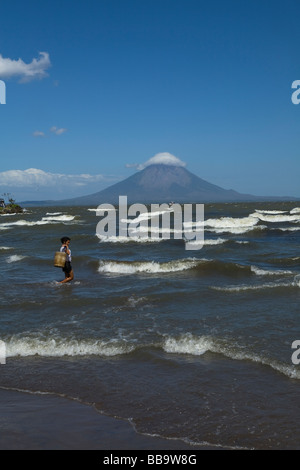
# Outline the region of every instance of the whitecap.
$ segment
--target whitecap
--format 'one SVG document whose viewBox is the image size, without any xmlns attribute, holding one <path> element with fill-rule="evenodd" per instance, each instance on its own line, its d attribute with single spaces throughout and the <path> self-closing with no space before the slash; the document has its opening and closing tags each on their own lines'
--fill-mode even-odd
<svg viewBox="0 0 300 470">
<path fill-rule="evenodd" d="M 22 260 L 25 258 L 26 258 L 26 256 L 18 255 L 12 255 L 6 259 L 6 262 L 10 264 L 10 263 L 14 263 Z"/>
<path fill-rule="evenodd" d="M 163 214 L 170 213 L 174 211 L 173 209 L 166 209 L 166 210 L 150 212 L 144 212 L 134 219 L 121 219 L 121 222 L 130 223 L 136 223 L 153 218 Z"/>
<path fill-rule="evenodd" d="M 200 337 L 196 337 L 190 334 L 186 334 L 176 338 L 167 336 L 163 344 L 163 350 L 168 353 L 175 353 L 197 355 L 202 355 L 209 350 L 213 349 L 213 344 L 211 338 L 204 336 Z"/>
<path fill-rule="evenodd" d="M 6 353 L 7 357 L 14 357 L 19 356 L 23 357 L 34 356 L 51 357 L 99 355 L 100 356 L 114 356 L 129 353 L 134 350 L 134 346 L 125 341 L 114 339 L 106 341 L 95 339 L 84 340 L 61 338 L 53 338 L 43 339 L 36 337 L 24 336 L 20 338 L 13 336 L 10 340 L 6 341 Z"/>
<path fill-rule="evenodd" d="M 7 223 L 1 224 L 1 227 L 8 228 L 8 227 L 19 226 L 26 226 L 43 225 L 48 223 L 45 221 L 35 221 L 17 220 L 19 221 Z"/>
<path fill-rule="evenodd" d="M 198 244 L 205 246 L 215 245 L 219 245 L 229 241 L 229 240 L 221 238 L 216 238 L 218 239 L 211 239 L 197 240 L 193 240 L 189 241 L 185 240 L 190 245 L 200 245 Z"/>
<path fill-rule="evenodd" d="M 7 217 L 17 215 L 17 213 L 9 213 L 5 214 L 0 214 L 1 217 Z"/>
<path fill-rule="evenodd" d="M 100 242 L 109 243 L 128 243 L 133 242 L 138 243 L 159 242 L 164 241 L 164 239 L 160 238 L 149 237 L 139 236 L 127 236 L 129 237 L 121 236 L 102 236 L 98 234 L 96 234 L 100 241 Z"/>
<path fill-rule="evenodd" d="M 206 353 L 207 352 L 217 353 L 234 360 L 245 361 L 249 361 L 263 365 L 266 365 L 290 378 L 296 379 L 300 379 L 300 370 L 295 367 L 285 364 L 270 358 L 260 353 L 253 353 L 248 349 L 235 344 L 231 344 L 230 341 L 223 339 L 219 339 L 207 336 L 196 336 L 189 333 L 185 333 L 177 338 L 166 336 L 162 346 L 165 352 L 175 354 L 186 354 L 198 356 Z"/>
<path fill-rule="evenodd" d="M 88 208 L 87 211 L 94 212 L 96 212 L 100 209 L 96 208 Z M 113 211 L 117 209 L 112 208 L 107 208 L 106 207 L 105 212 L 108 211 Z M 99 210 L 103 210 L 105 209 L 101 209 Z"/>
<path fill-rule="evenodd" d="M 257 210 L 256 208 L 255 213 L 257 213 L 274 215 L 277 214 L 284 214 L 288 212 L 289 211 L 275 210 Z"/>
<path fill-rule="evenodd" d="M 67 215 L 62 215 L 58 216 L 54 216 L 44 217 L 40 220 L 34 221 L 20 220 L 13 222 L 3 223 L 0 225 L 0 229 L 5 229 L 10 228 L 16 226 L 34 226 L 45 225 L 51 223 L 69 222 L 75 219 L 75 216 Z"/>
<path fill-rule="evenodd" d="M 300 287 L 300 274 L 299 274 L 295 276 L 294 279 L 294 285 Z"/>
<path fill-rule="evenodd" d="M 208 231 L 211 231 L 217 233 L 221 233 L 226 232 L 234 234 L 242 234 L 252 230 L 256 227 L 259 222 L 259 218 L 250 216 L 248 217 L 237 218 L 229 217 L 223 217 L 215 219 L 214 218 L 208 219 L 203 222 L 198 222 L 196 223 L 192 222 L 188 222 L 184 223 L 184 226 L 190 227 L 194 226 L 195 227 L 203 228 Z"/>
<path fill-rule="evenodd" d="M 293 274 L 293 272 L 288 270 L 268 270 L 251 265 L 251 271 L 260 276 L 271 275 L 288 275 Z"/>
<path fill-rule="evenodd" d="M 287 283 L 268 283 L 253 285 L 243 285 L 233 286 L 223 287 L 215 286 L 211 286 L 211 289 L 214 290 L 224 292 L 236 292 L 255 291 L 269 289 L 271 289 L 281 287 L 290 287 L 294 284 L 293 283 L 289 283 L 285 282 Z"/>
<path fill-rule="evenodd" d="M 178 272 L 194 268 L 203 261 L 191 258 L 189 259 L 185 259 L 177 260 L 166 262 L 144 261 L 134 262 L 126 261 L 128 262 L 110 261 L 100 261 L 98 271 L 102 273 L 131 274 L 140 273 L 148 273 L 152 274 L 159 273 L 165 273 Z"/>
<path fill-rule="evenodd" d="M 258 224 L 259 220 L 258 217 L 250 216 L 246 217 L 238 218 L 226 217 L 222 217 L 218 219 L 207 219 L 204 223 L 205 227 L 218 228 L 247 228 L 252 227 Z"/>
<path fill-rule="evenodd" d="M 71 221 L 75 219 L 75 216 L 69 215 L 53 215 L 55 216 L 44 217 L 43 216 L 42 221 L 60 221 L 67 222 Z"/>
<path fill-rule="evenodd" d="M 264 214 L 256 212 L 252 214 L 250 214 L 250 217 L 255 217 L 264 222 L 274 223 L 287 222 L 291 222 L 293 223 L 300 222 L 300 214 L 298 215 L 291 215 L 277 214 L 273 215 L 269 214 Z"/>
<path fill-rule="evenodd" d="M 52 212 L 48 212 L 47 211 L 46 216 L 55 216 L 63 214 L 61 213 L 63 212 L 56 212 L 50 213 Z"/>
<path fill-rule="evenodd" d="M 258 226 L 242 227 L 236 227 L 232 228 L 228 227 L 220 228 L 214 228 L 208 227 L 210 228 L 205 228 L 205 231 L 216 233 L 216 234 L 227 233 L 234 235 L 242 235 L 252 231 L 262 231 L 268 228 L 264 225 L 256 225 Z"/>
<path fill-rule="evenodd" d="M 295 232 L 300 230 L 300 227 L 279 227 L 275 228 L 271 228 L 271 230 L 279 230 L 284 232 L 288 231 L 286 232 Z"/>
</svg>

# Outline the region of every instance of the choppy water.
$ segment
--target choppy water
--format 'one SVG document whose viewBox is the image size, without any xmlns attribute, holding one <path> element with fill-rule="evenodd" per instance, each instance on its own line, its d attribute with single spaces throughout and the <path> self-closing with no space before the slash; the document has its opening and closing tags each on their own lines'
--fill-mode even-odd
<svg viewBox="0 0 300 470">
<path fill-rule="evenodd" d="M 118 238 L 100 240 L 96 235 L 97 217 L 94 208 L 80 207 L 30 208 L 25 214 L 0 217 L 0 288 L 1 292 L 0 339 L 6 342 L 7 365 L 0 365 L 0 387 L 38 392 L 49 392 L 93 404 L 103 413 L 128 419 L 138 432 L 170 438 L 178 438 L 193 445 L 202 444 L 226 448 L 300 448 L 299 417 L 300 367 L 292 363 L 292 342 L 300 338 L 299 316 L 300 312 L 299 250 L 300 208 L 294 203 L 283 203 L 205 205 L 205 243 L 201 250 L 187 251 L 182 240 L 147 241 Z M 53 267 L 53 258 L 63 235 L 70 236 L 75 279 L 71 284 L 60 285 L 55 282 L 63 278 L 61 270 Z"/>
</svg>

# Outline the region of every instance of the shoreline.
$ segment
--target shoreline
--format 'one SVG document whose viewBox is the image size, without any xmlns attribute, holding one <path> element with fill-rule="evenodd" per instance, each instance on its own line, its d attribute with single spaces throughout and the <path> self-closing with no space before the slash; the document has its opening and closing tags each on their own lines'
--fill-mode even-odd
<svg viewBox="0 0 300 470">
<path fill-rule="evenodd" d="M 212 446 L 190 445 L 180 440 L 144 435 L 137 433 L 128 421 L 103 415 L 91 406 L 66 398 L 53 395 L 32 393 L 21 391 L 9 390 L 0 388 L 0 450 L 165 450 L 169 449 L 178 450 L 188 450 L 192 451 L 217 449 Z"/>
</svg>

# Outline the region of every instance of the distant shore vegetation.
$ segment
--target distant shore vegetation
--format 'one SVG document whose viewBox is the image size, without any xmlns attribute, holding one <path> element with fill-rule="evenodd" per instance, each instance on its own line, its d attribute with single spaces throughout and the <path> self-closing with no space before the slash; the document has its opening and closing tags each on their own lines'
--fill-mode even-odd
<svg viewBox="0 0 300 470">
<path fill-rule="evenodd" d="M 19 205 L 18 205 L 13 197 L 10 193 L 4 193 L 0 198 L 0 215 L 3 214 L 8 214 L 21 213 L 23 212 L 23 208 Z"/>
</svg>

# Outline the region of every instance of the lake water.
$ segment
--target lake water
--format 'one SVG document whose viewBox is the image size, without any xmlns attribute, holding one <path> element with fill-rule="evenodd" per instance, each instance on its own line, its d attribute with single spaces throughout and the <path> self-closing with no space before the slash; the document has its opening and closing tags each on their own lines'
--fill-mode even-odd
<svg viewBox="0 0 300 470">
<path fill-rule="evenodd" d="M 0 217 L 0 338 L 6 345 L 6 364 L 0 364 L 0 388 L 52 394 L 62 396 L 95 406 L 102 413 L 128 420 L 138 433 L 180 440 L 191 445 L 236 449 L 299 449 L 300 394 L 300 366 L 292 362 L 292 342 L 300 339 L 300 298 L 299 263 L 300 209 L 295 202 L 205 205 L 205 237 L 203 249 L 186 251 L 184 240 L 130 240 L 116 237 L 102 241 L 96 234 L 96 226 L 99 220 L 93 207 L 46 207 L 30 208 L 23 214 Z M 72 283 L 63 285 L 56 282 L 64 278 L 61 270 L 53 266 L 54 252 L 59 250 L 61 236 L 71 237 L 72 261 L 75 277 Z"/>
</svg>

